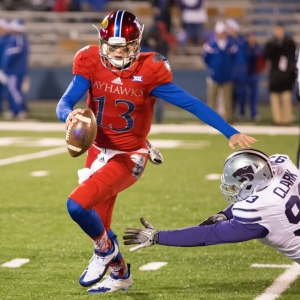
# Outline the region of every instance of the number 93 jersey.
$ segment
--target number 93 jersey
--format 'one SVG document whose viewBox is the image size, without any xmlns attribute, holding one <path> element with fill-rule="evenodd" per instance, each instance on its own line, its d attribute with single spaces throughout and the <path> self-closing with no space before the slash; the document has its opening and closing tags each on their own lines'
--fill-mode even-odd
<svg viewBox="0 0 300 300">
<path fill-rule="evenodd" d="M 131 151 L 146 147 L 146 139 L 151 127 L 155 98 L 150 96 L 150 92 L 157 86 L 172 82 L 172 73 L 168 62 L 164 57 L 157 53 L 141 53 L 137 61 L 128 69 L 121 71 L 114 72 L 105 67 L 100 60 L 99 48 L 95 44 L 84 48 L 77 52 L 74 59 L 73 66 L 73 73 L 85 77 L 90 83 L 90 88 L 88 92 L 87 106 L 92 109 L 96 117 L 98 126 L 97 136 L 95 140 L 95 145 L 99 147 L 124 151 Z"/>
<path fill-rule="evenodd" d="M 265 238 L 259 240 L 263 243 L 273 247 L 294 261 L 300 263 L 300 172 L 287 155 L 281 155 L 277 154 L 270 157 L 271 164 L 274 167 L 275 175 L 272 181 L 268 187 L 254 194 L 242 201 L 235 203 L 232 209 L 234 219 L 245 224 L 257 223 L 268 229 L 269 233 Z"/>
</svg>

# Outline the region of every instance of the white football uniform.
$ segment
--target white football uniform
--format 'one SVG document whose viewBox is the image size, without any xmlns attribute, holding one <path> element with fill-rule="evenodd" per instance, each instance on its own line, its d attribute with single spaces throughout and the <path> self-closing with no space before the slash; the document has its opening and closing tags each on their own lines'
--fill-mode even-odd
<svg viewBox="0 0 300 300">
<path fill-rule="evenodd" d="M 259 240 L 263 243 L 276 249 L 292 260 L 300 263 L 300 172 L 287 155 L 276 154 L 270 157 L 271 164 L 274 167 L 275 175 L 272 181 L 268 187 L 260 191 L 253 194 L 243 201 L 235 203 L 232 208 L 233 218 L 239 222 L 246 224 L 258 223 L 268 229 L 269 233 L 265 238 Z"/>
</svg>

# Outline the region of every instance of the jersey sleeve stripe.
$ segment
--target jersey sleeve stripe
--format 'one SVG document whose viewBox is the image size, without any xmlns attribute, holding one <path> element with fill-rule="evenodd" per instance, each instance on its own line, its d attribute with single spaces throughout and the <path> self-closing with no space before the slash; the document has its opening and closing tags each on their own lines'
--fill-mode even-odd
<svg viewBox="0 0 300 300">
<path fill-rule="evenodd" d="M 255 222 L 263 220 L 262 219 L 261 217 L 251 218 L 243 218 L 235 216 L 232 217 L 237 221 L 245 223 L 251 223 Z"/>
<path fill-rule="evenodd" d="M 258 212 L 258 210 L 254 209 L 247 209 L 237 208 L 233 208 L 233 210 L 237 210 L 249 212 Z"/>
</svg>

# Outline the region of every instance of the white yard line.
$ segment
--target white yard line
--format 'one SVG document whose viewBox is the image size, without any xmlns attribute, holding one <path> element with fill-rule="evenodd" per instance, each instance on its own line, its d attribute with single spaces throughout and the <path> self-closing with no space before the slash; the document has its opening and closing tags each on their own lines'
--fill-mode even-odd
<svg viewBox="0 0 300 300">
<path fill-rule="evenodd" d="M 58 147 L 60 148 L 51 149 L 33 153 L 17 156 L 0 160 L 0 166 L 8 165 L 9 164 L 31 160 L 39 158 L 43 158 L 59 154 L 66 153 L 67 153 L 67 151 L 66 147 Z"/>
<path fill-rule="evenodd" d="M 26 258 L 27 259 L 21 258 L 16 258 L 12 260 L 5 263 L 1 265 L 2 267 L 15 268 L 21 267 L 23 265 L 29 262 L 30 260 Z"/>
<path fill-rule="evenodd" d="M 150 134 L 167 133 L 194 133 L 201 134 L 199 133 L 208 134 L 221 134 L 217 130 L 208 125 L 194 124 L 152 124 Z M 0 122 L 0 131 L 24 131 L 47 132 L 64 132 L 64 123 L 54 123 L 26 122 Z M 300 132 L 299 127 L 295 126 L 289 127 L 285 127 L 245 125 L 234 125 L 235 128 L 241 132 L 247 134 L 256 134 L 279 135 L 299 135 Z"/>
<path fill-rule="evenodd" d="M 269 264 L 252 264 L 251 267 L 264 268 L 284 268 L 286 269 L 291 268 L 292 265 L 285 265 Z"/>
<path fill-rule="evenodd" d="M 167 265 L 167 262 L 153 262 L 149 263 L 140 267 L 139 270 L 143 271 L 156 270 L 157 270 L 166 265 Z"/>
<path fill-rule="evenodd" d="M 262 294 L 254 299 L 255 300 L 273 300 L 279 297 L 285 290 L 289 288 L 291 284 L 295 281 L 300 274 L 300 267 L 298 263 L 293 263 L 293 264 L 289 266 L 285 272 L 275 279 L 275 280 L 272 285 L 265 290 Z M 278 264 L 274 266 L 278 267 Z M 286 267 L 286 264 L 282 266 Z M 268 264 L 267 267 L 269 267 Z"/>
<path fill-rule="evenodd" d="M 23 131 L 44 132 L 55 132 L 59 131 L 64 132 L 64 123 L 50 123 L 30 122 L 0 122 L 0 131 Z"/>
</svg>

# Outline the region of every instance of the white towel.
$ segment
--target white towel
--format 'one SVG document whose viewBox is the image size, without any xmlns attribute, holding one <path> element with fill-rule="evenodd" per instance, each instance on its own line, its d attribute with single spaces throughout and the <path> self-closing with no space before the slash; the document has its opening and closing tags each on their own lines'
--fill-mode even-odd
<svg viewBox="0 0 300 300">
<path fill-rule="evenodd" d="M 109 160 L 117 154 L 122 154 L 127 152 L 108 149 L 101 148 L 95 147 L 101 151 L 100 153 L 92 164 L 90 168 L 84 168 L 77 171 L 79 179 L 78 182 L 80 184 L 87 180 L 89 178 L 96 172 L 102 168 Z M 146 149 L 141 148 L 141 149 L 133 152 L 144 153 L 148 153 L 148 150 Z"/>
</svg>

